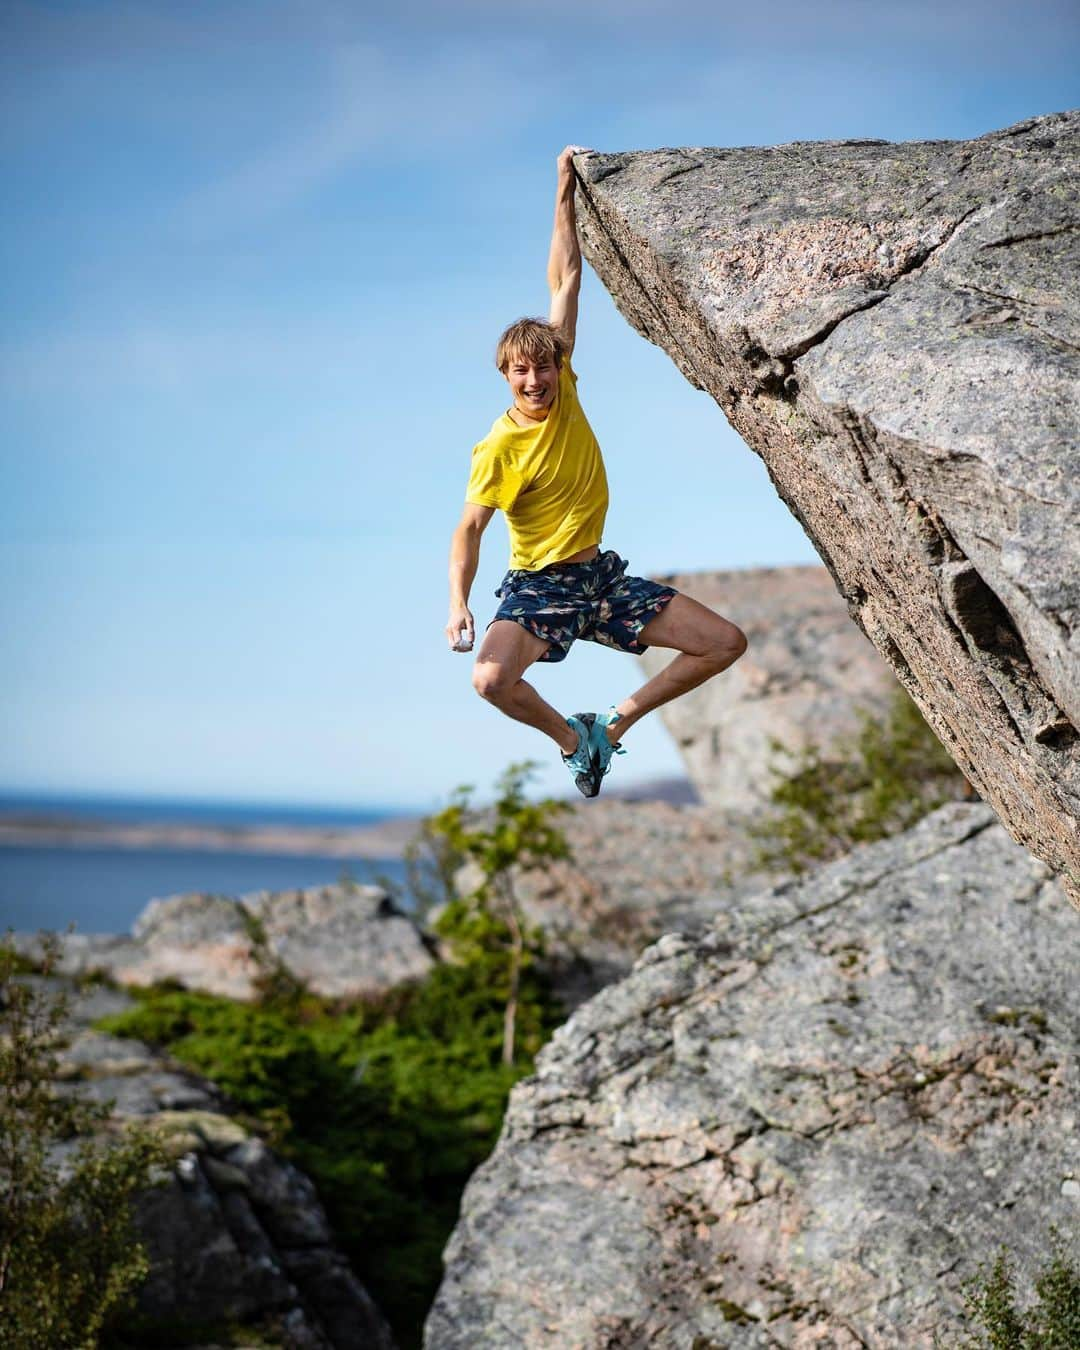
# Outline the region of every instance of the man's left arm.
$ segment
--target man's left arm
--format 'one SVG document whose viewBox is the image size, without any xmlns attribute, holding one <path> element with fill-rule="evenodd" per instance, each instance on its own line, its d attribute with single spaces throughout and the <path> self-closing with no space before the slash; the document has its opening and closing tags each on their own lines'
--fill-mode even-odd
<svg viewBox="0 0 1080 1350">
<path fill-rule="evenodd" d="M 573 162 L 574 155 L 588 152 L 587 146 L 567 145 L 558 157 L 558 174 L 554 226 L 548 265 L 548 282 L 551 293 L 550 322 L 562 331 L 566 344 L 566 358 L 570 356 L 575 342 L 582 263 L 576 227 L 575 204 L 576 177 Z"/>
</svg>

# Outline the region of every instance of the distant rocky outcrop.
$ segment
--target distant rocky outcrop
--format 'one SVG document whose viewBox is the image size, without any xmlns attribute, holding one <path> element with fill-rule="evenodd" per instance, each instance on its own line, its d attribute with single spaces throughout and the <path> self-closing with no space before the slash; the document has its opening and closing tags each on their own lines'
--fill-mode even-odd
<svg viewBox="0 0 1080 1350">
<path fill-rule="evenodd" d="M 70 975 L 99 970 L 123 985 L 144 985 L 172 979 L 186 987 L 240 999 L 251 999 L 269 961 L 319 995 L 335 998 L 372 997 L 404 981 L 423 979 L 436 961 L 418 925 L 379 887 L 342 883 L 282 892 L 258 891 L 236 898 L 194 892 L 150 901 L 136 921 L 130 935 L 62 934 L 59 971 Z M 17 948 L 32 959 L 40 954 L 40 941 L 34 934 L 16 934 Z"/>
<path fill-rule="evenodd" d="M 165 1176 L 136 1199 L 136 1224 L 151 1261 L 151 1273 L 138 1292 L 136 1313 L 174 1336 L 169 1344 L 183 1344 L 183 1329 L 242 1324 L 272 1325 L 284 1344 L 299 1350 L 395 1350 L 387 1323 L 335 1244 L 325 1215 L 311 1181 L 243 1125 L 215 1087 L 141 1042 L 93 1031 L 90 1024 L 100 1017 L 126 1010 L 135 1000 L 121 991 L 93 985 L 72 996 L 67 1047 L 59 1053 L 59 1089 L 99 1101 L 114 1100 L 113 1129 L 135 1119 L 159 1131 L 172 1162 Z M 74 1142 L 60 1148 L 57 1161 L 75 1147 Z"/>
<path fill-rule="evenodd" d="M 959 1284 L 1006 1243 L 1028 1288 L 1044 1257 L 1049 1223 L 1071 1232 L 1080 1213 L 1075 1137 L 1080 1098 L 1075 1052 L 1080 1024 L 1071 951 L 1076 923 L 1049 868 L 1011 840 L 985 804 L 945 805 L 903 836 L 864 847 L 799 881 L 778 885 L 730 906 L 696 939 L 670 932 L 642 954 L 631 974 L 580 1007 L 540 1053 L 535 1074 L 514 1087 L 499 1144 L 468 1185 L 425 1337 L 430 1350 L 518 1350 L 552 1345 L 589 1347 L 930 1346 L 934 1334 L 958 1330 Z"/>
<path fill-rule="evenodd" d="M 15 808 L 0 808 L 0 846 L 65 847 L 109 847 L 127 850 L 169 849 L 190 852 L 244 852 L 270 855 L 336 857 L 352 862 L 358 859 L 378 860 L 398 856 L 417 826 L 419 817 L 395 817 L 360 826 L 268 823 L 247 825 L 158 821 L 122 821 L 94 816 L 82 816 L 62 810 Z"/>
<path fill-rule="evenodd" d="M 656 578 L 723 614 L 748 634 L 749 650 L 730 670 L 662 708 L 661 715 L 683 757 L 689 775 L 703 802 L 737 816 L 750 815 L 764 803 L 771 785 L 769 744 L 773 736 L 795 751 L 812 739 L 826 745 L 858 730 L 856 708 L 884 709 L 898 686 L 894 674 L 851 620 L 826 568 L 812 565 L 745 569 L 670 575 Z M 650 647 L 640 659 L 650 677 L 671 661 L 671 651 Z"/>
<path fill-rule="evenodd" d="M 643 948 L 674 927 L 693 932 L 703 930 L 728 903 L 766 885 L 768 877 L 754 866 L 754 846 L 742 825 L 707 806 L 601 799 L 577 805 L 556 820 L 574 854 L 570 860 L 553 862 L 541 870 L 514 872 L 514 889 L 526 921 L 543 929 L 546 946 L 543 968 L 551 976 L 557 996 L 568 1012 L 614 980 L 625 977 Z M 480 877 L 466 866 L 456 881 L 461 892 L 476 884 Z"/>
<path fill-rule="evenodd" d="M 320 996 L 345 999 L 375 997 L 400 984 L 421 980 L 450 953 L 432 928 L 438 909 L 421 922 L 399 909 L 382 888 L 346 883 L 278 892 L 261 891 L 235 897 L 197 892 L 149 901 L 127 935 L 60 933 L 59 973 L 70 975 L 100 972 L 121 984 L 139 986 L 170 979 L 188 988 L 246 1000 L 257 996 L 259 984 L 275 966 Z M 754 871 L 753 846 L 742 825 L 703 805 L 611 798 L 576 804 L 557 820 L 575 856 L 541 871 L 517 874 L 514 883 L 527 920 L 543 928 L 549 949 L 544 964 L 567 1011 L 608 983 L 626 974 L 642 948 L 672 926 L 694 929 L 705 926 L 728 899 L 764 885 L 764 874 Z M 42 946 L 39 934 L 15 933 L 15 948 L 31 959 L 40 959 Z"/>
<path fill-rule="evenodd" d="M 1064 874 L 1070 895 L 1080 904 L 1080 205 L 1080 110 L 1041 116 L 969 141 L 828 141 L 766 147 L 674 149 L 577 157 L 579 215 L 584 251 L 629 322 L 668 352 L 692 384 L 711 393 L 744 440 L 763 458 L 780 495 L 808 532 L 855 619 L 897 674 L 981 797 L 992 803 L 1013 836 Z"/>
</svg>

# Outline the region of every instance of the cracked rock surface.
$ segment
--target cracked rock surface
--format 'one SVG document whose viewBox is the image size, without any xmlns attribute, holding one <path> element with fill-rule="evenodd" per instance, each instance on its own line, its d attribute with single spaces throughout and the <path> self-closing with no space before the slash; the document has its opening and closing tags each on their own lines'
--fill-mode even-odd
<svg viewBox="0 0 1080 1350">
<path fill-rule="evenodd" d="M 832 141 L 743 148 L 688 148 L 577 157 L 578 212 L 584 252 L 630 323 L 669 354 L 693 385 L 711 393 L 739 434 L 763 459 L 779 494 L 807 530 L 855 619 L 896 672 L 982 799 L 992 803 L 1012 835 L 1065 876 L 1066 893 L 1080 905 L 1080 261 L 1080 110 L 1041 116 L 969 141 Z"/>
<path fill-rule="evenodd" d="M 390 1327 L 336 1245 L 312 1181 L 245 1127 L 213 1085 L 142 1042 L 95 1031 L 91 1022 L 131 1007 L 134 999 L 123 991 L 95 985 L 78 992 L 72 987 L 66 1046 L 59 1054 L 59 1091 L 114 1103 L 109 1129 L 120 1130 L 126 1121 L 137 1120 L 159 1131 L 172 1164 L 160 1181 L 136 1197 L 136 1224 L 151 1261 L 150 1275 L 137 1292 L 137 1312 L 184 1343 L 178 1327 L 216 1323 L 257 1323 L 291 1350 L 395 1350 Z M 72 1142 L 55 1150 L 59 1161 L 76 1146 Z M 46 983 L 68 985 L 60 976 Z"/>
<path fill-rule="evenodd" d="M 1076 923 L 1049 868 L 1011 840 L 986 804 L 945 805 L 904 835 L 861 848 L 797 883 L 789 881 L 734 904 L 697 937 L 670 932 L 642 953 L 631 974 L 579 1008 L 538 1056 L 536 1074 L 515 1086 L 498 1146 L 468 1183 L 458 1224 L 445 1252 L 446 1273 L 425 1330 L 428 1350 L 600 1347 L 925 1346 L 958 1326 L 959 1284 L 1003 1242 L 1013 1251 L 1024 1288 L 1044 1260 L 1048 1224 L 1073 1233 L 1080 1218 L 1076 1132 L 1080 1095 L 1075 1055 L 1080 1019 L 1068 950 Z"/>
</svg>

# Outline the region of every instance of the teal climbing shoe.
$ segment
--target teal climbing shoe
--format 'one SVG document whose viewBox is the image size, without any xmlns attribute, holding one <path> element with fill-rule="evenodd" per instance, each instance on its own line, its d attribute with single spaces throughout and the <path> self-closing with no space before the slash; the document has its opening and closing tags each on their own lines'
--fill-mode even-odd
<svg viewBox="0 0 1080 1350">
<path fill-rule="evenodd" d="M 597 758 L 592 743 L 593 726 L 597 716 L 592 713 L 580 713 L 566 718 L 568 724 L 577 732 L 579 740 L 577 750 L 569 755 L 562 755 L 562 760 L 567 766 L 579 791 L 586 797 L 594 797 L 599 793 L 602 776 L 598 769 Z"/>
<path fill-rule="evenodd" d="M 611 743 L 605 728 L 621 720 L 621 716 L 612 705 L 607 713 L 599 714 L 594 718 L 591 729 L 591 743 L 596 762 L 596 770 L 598 774 L 597 793 L 603 777 L 609 772 L 612 755 L 626 753 L 620 742 Z"/>
</svg>

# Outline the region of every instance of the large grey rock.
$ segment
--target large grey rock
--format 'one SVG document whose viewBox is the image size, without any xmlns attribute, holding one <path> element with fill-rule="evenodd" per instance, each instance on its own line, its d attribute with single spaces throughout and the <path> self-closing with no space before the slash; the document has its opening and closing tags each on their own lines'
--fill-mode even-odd
<svg viewBox="0 0 1080 1350">
<path fill-rule="evenodd" d="M 1080 1018 L 1075 992 L 1075 922 L 1049 869 L 1010 839 L 986 805 L 951 804 L 897 838 L 861 848 L 800 882 L 780 885 L 731 907 L 698 939 L 670 933 L 643 953 L 631 974 L 579 1008 L 538 1056 L 536 1074 L 514 1087 L 498 1146 L 469 1182 L 425 1335 L 430 1350 L 659 1345 L 671 1350 L 708 1346 L 929 1346 L 935 1332 L 957 1331 L 960 1282 L 1005 1242 L 1027 1287 L 1044 1258 L 1048 1224 L 1073 1232 L 1078 1219 L 1076 1135 L 1080 1095 L 1075 1056 Z"/>
<path fill-rule="evenodd" d="M 578 156 L 579 217 L 585 253 L 630 323 L 667 351 L 692 384 L 710 392 L 745 441 L 762 456 L 780 495 L 807 530 L 858 623 L 897 673 L 979 794 L 994 805 L 1012 835 L 1067 876 L 1067 888 L 1080 904 L 1080 330 L 1080 111 L 1045 115 L 969 141 L 837 141 L 729 149 L 699 148 Z"/>
<path fill-rule="evenodd" d="M 269 947 L 285 968 L 315 991 L 327 997 L 351 997 L 382 992 L 398 984 L 423 978 L 435 963 L 416 922 L 396 908 L 386 893 L 376 886 L 347 885 L 282 892 L 259 892 L 240 897 L 248 910 L 259 922 Z"/>
<path fill-rule="evenodd" d="M 216 1087 L 140 1042 L 95 1031 L 91 1022 L 132 1005 L 132 997 L 118 990 L 92 986 L 81 992 L 70 989 L 71 1010 L 60 1055 L 57 1091 L 114 1104 L 108 1127 L 114 1132 L 135 1119 L 156 1129 L 171 1161 L 155 1184 L 136 1197 L 136 1223 L 150 1259 L 150 1274 L 137 1293 L 137 1313 L 174 1335 L 184 1325 L 252 1323 L 274 1326 L 282 1344 L 297 1350 L 395 1350 L 388 1324 L 338 1248 L 312 1182 L 237 1119 Z M 55 1150 L 55 1160 L 63 1167 L 76 1145 L 72 1140 Z M 64 977 L 51 977 L 47 984 L 68 989 Z"/>
<path fill-rule="evenodd" d="M 150 901 L 134 923 L 131 935 L 61 934 L 60 972 L 74 975 L 99 970 L 125 985 L 144 985 L 172 979 L 187 987 L 240 999 L 251 999 L 268 962 L 278 962 L 284 970 L 323 997 L 373 997 L 398 984 L 425 977 L 435 960 L 417 923 L 398 910 L 380 887 L 346 883 L 281 892 L 256 891 L 236 898 L 195 892 Z M 32 934 L 16 934 L 16 947 L 31 958 L 40 955 L 40 937 Z"/>
<path fill-rule="evenodd" d="M 894 674 L 851 620 L 826 568 L 818 566 L 787 566 L 666 575 L 659 579 L 731 619 L 748 635 L 748 652 L 726 672 L 662 708 L 661 714 L 682 755 L 689 775 L 703 802 L 736 815 L 750 814 L 766 800 L 771 783 L 771 737 L 798 751 L 810 738 L 827 745 L 858 730 L 857 709 L 884 710 L 898 686 Z M 650 647 L 640 658 L 649 677 L 659 672 L 671 659 L 670 651 Z"/>
</svg>

